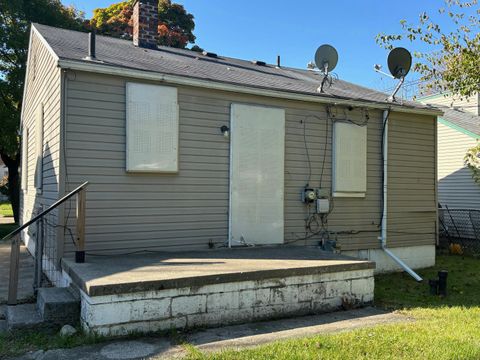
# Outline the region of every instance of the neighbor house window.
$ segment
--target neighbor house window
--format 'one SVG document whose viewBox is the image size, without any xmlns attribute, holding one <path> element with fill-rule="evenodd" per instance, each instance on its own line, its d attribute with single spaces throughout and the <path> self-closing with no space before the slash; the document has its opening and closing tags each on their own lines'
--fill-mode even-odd
<svg viewBox="0 0 480 360">
<path fill-rule="evenodd" d="M 35 172 L 34 185 L 37 190 L 37 193 L 41 193 L 43 186 L 43 143 L 44 133 L 43 135 L 44 127 L 43 125 L 44 121 L 44 111 L 43 106 L 41 103 L 38 107 L 35 120 L 36 127 L 35 128 L 35 133 L 36 163 Z"/>
<path fill-rule="evenodd" d="M 339 197 L 364 197 L 366 192 L 367 182 L 367 126 L 361 126 L 346 122 L 335 122 L 333 130 L 333 195 Z"/>
<path fill-rule="evenodd" d="M 131 172 L 178 172 L 178 153 L 179 113 L 176 88 L 172 87 L 134 83 L 127 83 L 126 90 L 126 171 Z"/>
</svg>

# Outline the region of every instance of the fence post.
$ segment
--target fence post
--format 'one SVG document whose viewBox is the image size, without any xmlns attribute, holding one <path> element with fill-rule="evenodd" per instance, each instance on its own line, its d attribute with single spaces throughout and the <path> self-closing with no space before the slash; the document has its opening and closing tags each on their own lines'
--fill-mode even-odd
<svg viewBox="0 0 480 360">
<path fill-rule="evenodd" d="M 36 221 L 36 227 L 37 225 L 35 248 L 35 253 L 34 274 L 34 288 L 35 294 L 42 284 L 43 266 L 43 260 L 44 238 L 44 219 L 42 218 Z"/>
<path fill-rule="evenodd" d="M 9 280 L 9 285 L 7 305 L 16 305 L 17 303 L 18 280 L 19 276 L 19 270 L 20 248 L 20 236 L 18 233 L 11 241 L 10 267 Z"/>
<path fill-rule="evenodd" d="M 86 192 L 84 188 L 77 193 L 76 200 L 76 230 L 77 236 L 76 243 L 75 262 L 80 263 L 85 263 L 85 224 Z"/>
</svg>

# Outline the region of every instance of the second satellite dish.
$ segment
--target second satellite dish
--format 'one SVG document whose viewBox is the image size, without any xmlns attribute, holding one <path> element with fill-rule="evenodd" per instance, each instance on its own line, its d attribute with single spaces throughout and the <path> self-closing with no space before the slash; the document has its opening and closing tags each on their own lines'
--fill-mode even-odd
<svg viewBox="0 0 480 360">
<path fill-rule="evenodd" d="M 411 67 L 412 63 L 412 57 L 409 51 L 402 47 L 398 47 L 390 51 L 387 61 L 389 70 L 393 77 L 398 79 L 403 78 L 407 75 Z"/>
<path fill-rule="evenodd" d="M 335 48 L 330 45 L 326 44 L 321 46 L 316 50 L 315 57 L 315 63 L 318 69 L 326 74 L 331 71 L 336 67 L 338 60 L 338 54 Z"/>
</svg>

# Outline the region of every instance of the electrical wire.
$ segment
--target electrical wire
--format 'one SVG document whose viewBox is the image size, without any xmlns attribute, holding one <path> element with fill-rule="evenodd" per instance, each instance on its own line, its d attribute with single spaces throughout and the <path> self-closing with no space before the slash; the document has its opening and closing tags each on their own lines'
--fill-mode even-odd
<svg viewBox="0 0 480 360">
<path fill-rule="evenodd" d="M 323 156 L 320 175 L 319 182 L 320 188 L 323 188 L 323 177 L 326 159 L 326 154 L 328 147 L 328 139 L 329 121 L 331 118 L 330 114 L 331 108 L 330 106 L 326 106 L 326 110 L 327 118 L 325 122 L 325 130 L 324 149 Z"/>
<path fill-rule="evenodd" d="M 307 159 L 309 173 L 308 178 L 306 185 L 306 187 L 308 187 L 311 179 L 311 172 L 312 174 L 311 165 L 311 161 L 310 159 L 308 146 L 306 138 L 306 124 L 308 117 L 308 115 L 303 121 L 303 133 L 304 143 Z"/>
</svg>

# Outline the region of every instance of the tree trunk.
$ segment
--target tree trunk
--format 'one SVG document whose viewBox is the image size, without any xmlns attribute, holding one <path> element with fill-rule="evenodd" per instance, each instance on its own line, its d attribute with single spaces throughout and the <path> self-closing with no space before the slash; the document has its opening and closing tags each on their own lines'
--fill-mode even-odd
<svg viewBox="0 0 480 360">
<path fill-rule="evenodd" d="M 13 158 L 3 153 L 0 153 L 1 158 L 4 163 L 8 169 L 8 179 L 9 199 L 11 203 L 15 222 L 18 223 L 19 221 L 19 198 L 20 190 L 19 173 L 19 169 L 20 155 Z"/>
</svg>

